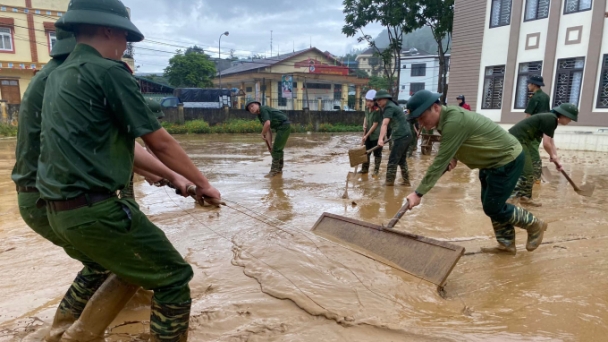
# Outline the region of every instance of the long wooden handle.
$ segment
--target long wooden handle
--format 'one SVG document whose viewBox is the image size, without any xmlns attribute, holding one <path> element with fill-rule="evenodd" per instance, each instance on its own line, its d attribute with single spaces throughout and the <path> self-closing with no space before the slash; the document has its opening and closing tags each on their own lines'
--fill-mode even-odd
<svg viewBox="0 0 608 342">
<path fill-rule="evenodd" d="M 204 204 L 205 201 L 211 205 L 218 207 L 222 206 L 226 206 L 225 202 L 215 198 L 205 197 L 204 197 L 202 202 L 197 202 L 201 205 L 205 205 Z M 196 186 L 192 185 L 189 185 L 187 189 L 188 193 L 192 198 L 196 199 Z M 178 189 L 176 189 L 176 194 L 181 195 L 181 191 Z"/>
<path fill-rule="evenodd" d="M 273 131 L 269 130 L 265 137 L 265 141 L 269 152 L 272 152 L 272 132 Z"/>
<path fill-rule="evenodd" d="M 562 169 L 561 172 L 567 180 L 575 190 L 580 191 L 580 189 L 573 181 L 567 173 Z M 557 162 L 552 162 L 557 166 L 558 166 Z"/>
<path fill-rule="evenodd" d="M 387 226 L 389 229 L 393 228 L 402 217 L 409 209 L 409 201 L 406 201 L 406 202 L 391 220 Z"/>
<path fill-rule="evenodd" d="M 369 154 L 378 149 L 382 147 L 378 145 L 374 147 L 373 148 L 366 151 L 366 154 Z M 392 139 L 385 140 L 385 143 L 387 143 L 393 139 L 391 138 Z"/>
</svg>

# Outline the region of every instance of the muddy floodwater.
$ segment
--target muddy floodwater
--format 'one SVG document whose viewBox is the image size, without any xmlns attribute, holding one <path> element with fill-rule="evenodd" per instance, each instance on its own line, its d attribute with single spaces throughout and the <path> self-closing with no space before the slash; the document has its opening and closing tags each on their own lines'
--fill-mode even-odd
<svg viewBox="0 0 608 342">
<path fill-rule="evenodd" d="M 286 149 L 285 170 L 282 176 L 270 180 L 263 177 L 270 169 L 270 156 L 258 135 L 178 136 L 179 141 L 196 164 L 222 193 L 229 206 L 218 209 L 195 206 L 192 200 L 176 196 L 170 188 L 154 188 L 138 178 L 135 195 L 143 211 L 162 229 L 195 270 L 191 284 L 193 302 L 190 326 L 190 341 L 608 341 L 608 157 L 607 153 L 560 151 L 565 168 L 575 182 L 592 182 L 597 185 L 593 198 L 579 197 L 553 167 L 554 179 L 535 188 L 542 207 L 531 210 L 550 224 L 543 245 L 532 254 L 525 250 L 526 231 L 517 229 L 518 254 L 514 257 L 470 253 L 495 243 L 491 223 L 481 209 L 478 173 L 463 166 L 444 176 L 414 211 L 406 214 L 395 228 L 405 231 L 462 245 L 467 250 L 448 279 L 444 298 L 437 293 L 435 286 L 321 238 L 309 231 L 322 213 L 328 212 L 376 224 L 388 223 L 413 188 L 401 186 L 383 188 L 383 180 L 363 175 L 350 183 L 348 200 L 341 199 L 349 170 L 347 150 L 360 139 L 355 134 L 292 134 Z M 51 322 L 55 309 L 81 266 L 61 250 L 32 232 L 19 217 L 16 192 L 9 175 L 14 163 L 15 139 L 0 139 L 0 342 L 31 340 Z M 147 336 L 150 293 L 141 290 L 113 323 L 106 338 L 110 341 L 139 341 Z M 433 157 L 417 155 L 408 160 L 413 185 L 418 185 Z M 386 171 L 387 149 L 381 171 Z"/>
</svg>

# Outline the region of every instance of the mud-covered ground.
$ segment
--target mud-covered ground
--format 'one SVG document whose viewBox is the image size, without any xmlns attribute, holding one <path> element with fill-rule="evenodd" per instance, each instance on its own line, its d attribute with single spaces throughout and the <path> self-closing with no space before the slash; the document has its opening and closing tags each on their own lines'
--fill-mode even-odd
<svg viewBox="0 0 608 342">
<path fill-rule="evenodd" d="M 191 284 L 193 300 L 189 340 L 200 341 L 606 341 L 608 334 L 608 250 L 608 154 L 602 153 L 563 151 L 562 161 L 575 182 L 593 182 L 597 185 L 593 198 L 580 198 L 554 170 L 554 179 L 536 189 L 543 206 L 532 211 L 550 223 L 543 245 L 533 253 L 525 252 L 525 232 L 518 229 L 518 255 L 513 257 L 479 254 L 464 255 L 448 279 L 445 298 L 440 297 L 434 286 L 316 236 L 309 231 L 324 211 L 378 224 L 389 222 L 412 189 L 404 186 L 382 187 L 383 180 L 361 175 L 350 185 L 348 201 L 341 198 L 349 168 L 346 151 L 359 140 L 354 134 L 332 135 L 301 134 L 291 136 L 286 151 L 284 176 L 270 180 L 263 177 L 269 169 L 270 157 L 258 135 L 186 136 L 178 138 L 196 164 L 222 193 L 229 206 L 218 209 L 197 207 L 191 199 L 178 198 L 170 189 L 153 187 L 140 180 L 136 185 L 136 196 L 142 208 L 166 234 L 196 270 Z M 15 140 L 0 140 L 0 341 L 40 340 L 36 334 L 49 325 L 55 309 L 80 267 L 63 252 L 28 229 L 19 216 L 14 185 L 10 180 Z M 494 243 L 492 228 L 480 205 L 478 173 L 460 165 L 454 172 L 445 175 L 417 209 L 403 217 L 396 229 L 463 245 L 469 253 Z M 107 336 L 112 341 L 138 341 L 148 329 L 149 293 L 141 290 L 115 321 Z M 416 155 L 409 161 L 413 186 L 419 182 L 433 157 Z M 385 149 L 384 171 L 388 153 Z"/>
</svg>

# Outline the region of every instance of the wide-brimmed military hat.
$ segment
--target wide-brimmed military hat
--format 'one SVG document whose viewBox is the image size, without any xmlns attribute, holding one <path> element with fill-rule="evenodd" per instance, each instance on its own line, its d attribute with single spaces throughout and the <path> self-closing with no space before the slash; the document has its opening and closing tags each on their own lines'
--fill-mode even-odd
<svg viewBox="0 0 608 342">
<path fill-rule="evenodd" d="M 378 91 L 377 91 L 374 97 L 374 100 L 385 99 L 392 99 L 393 97 L 388 91 L 384 90 L 380 90 Z"/>
<path fill-rule="evenodd" d="M 157 119 L 163 119 L 165 115 L 160 104 L 156 101 L 150 99 L 146 99 L 146 103 L 149 109 L 156 115 Z"/>
<path fill-rule="evenodd" d="M 57 28 L 55 34 L 57 39 L 51 51 L 50 56 L 54 58 L 66 56 L 72 52 L 76 45 L 76 41 L 73 33 Z"/>
<path fill-rule="evenodd" d="M 127 42 L 139 42 L 143 40 L 144 36 L 135 25 L 131 22 L 129 12 L 121 1 L 117 0 L 72 0 L 69 4 L 67 12 L 55 23 L 56 27 L 70 31 L 74 31 L 74 26 L 83 24 L 90 25 L 113 27 L 127 31 Z"/>
<path fill-rule="evenodd" d="M 564 103 L 552 109 L 551 112 L 554 113 L 562 115 L 569 118 L 573 121 L 577 122 L 578 116 L 579 111 L 576 105 L 569 103 Z"/>
<path fill-rule="evenodd" d="M 543 77 L 539 75 L 533 75 L 529 77 L 527 82 L 530 84 L 534 84 L 539 86 L 541 87 L 545 86 Z"/>
<path fill-rule="evenodd" d="M 410 121 L 418 119 L 420 116 L 436 102 L 438 101 L 442 94 L 433 92 L 426 90 L 419 90 L 408 100 L 407 107 L 410 117 Z"/>
<path fill-rule="evenodd" d="M 254 103 L 258 104 L 261 108 L 261 103 L 259 101 L 255 100 L 251 100 L 246 103 L 245 110 L 249 111 L 249 106 Z"/>
</svg>

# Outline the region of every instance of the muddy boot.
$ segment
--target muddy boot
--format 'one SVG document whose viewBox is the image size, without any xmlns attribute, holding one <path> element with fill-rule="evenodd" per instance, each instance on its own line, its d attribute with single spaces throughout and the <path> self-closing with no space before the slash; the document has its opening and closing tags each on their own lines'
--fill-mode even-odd
<svg viewBox="0 0 608 342">
<path fill-rule="evenodd" d="M 533 207 L 542 207 L 542 203 L 538 202 L 526 197 L 521 197 L 519 203 L 524 206 Z"/>
<path fill-rule="evenodd" d="M 180 304 L 163 304 L 156 302 L 153 298 L 152 303 L 150 326 L 151 342 L 186 342 L 188 338 L 189 316 L 190 315 L 191 301 Z"/>
<path fill-rule="evenodd" d="M 548 226 L 548 224 L 541 220 L 537 218 L 531 213 L 524 209 L 519 207 L 515 207 L 510 223 L 516 226 L 527 230 L 528 236 L 526 247 L 527 251 L 533 251 L 539 247 L 542 242 L 544 235 L 544 233 Z"/>
<path fill-rule="evenodd" d="M 79 318 L 87 303 L 97 290 L 109 276 L 109 272 L 98 272 L 84 275 L 82 270 L 77 276 L 71 286 L 66 293 L 57 310 L 50 330 L 44 340 L 46 342 L 59 342 L 66 330 Z"/>
<path fill-rule="evenodd" d="M 387 186 L 394 186 L 394 185 L 396 178 L 397 169 L 397 165 L 388 165 L 387 167 L 386 180 L 384 185 Z"/>
<path fill-rule="evenodd" d="M 368 174 L 369 172 L 369 168 L 370 164 L 368 163 L 364 163 L 363 165 L 362 163 L 362 167 L 361 170 L 357 173 L 362 174 Z"/>
<path fill-rule="evenodd" d="M 280 161 L 278 160 L 273 160 L 271 165 L 271 169 L 269 173 L 264 177 L 266 178 L 271 178 L 281 173 L 280 166 Z"/>
<path fill-rule="evenodd" d="M 382 159 L 381 157 L 376 157 L 374 161 L 375 162 L 373 176 L 377 177 L 379 174 L 380 167 Z"/>
<path fill-rule="evenodd" d="M 61 342 L 100 342 L 104 341 L 105 330 L 112 322 L 137 291 L 141 287 L 129 283 L 119 278 L 115 275 L 111 275 L 95 293 L 86 306 L 80 317 L 63 335 Z"/>
<path fill-rule="evenodd" d="M 528 237 L 526 245 L 526 249 L 531 252 L 538 248 L 542 242 L 544 235 L 544 233 L 548 227 L 547 223 L 539 219 L 536 219 L 534 224 L 527 229 L 528 233 Z"/>
<path fill-rule="evenodd" d="M 481 247 L 481 252 L 483 253 L 498 254 L 503 254 L 516 255 L 516 246 L 514 242 L 511 245 L 507 246 L 500 243 L 495 247 Z"/>
<path fill-rule="evenodd" d="M 284 163 L 284 159 L 280 159 L 279 162 L 279 173 L 282 173 L 283 171 Z"/>
<path fill-rule="evenodd" d="M 411 185 L 411 184 L 409 180 L 409 170 L 407 164 L 400 166 L 401 170 L 402 179 L 401 184 L 402 185 L 410 187 Z"/>
</svg>

